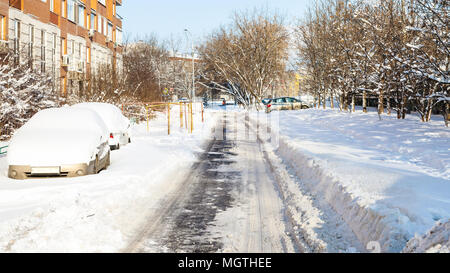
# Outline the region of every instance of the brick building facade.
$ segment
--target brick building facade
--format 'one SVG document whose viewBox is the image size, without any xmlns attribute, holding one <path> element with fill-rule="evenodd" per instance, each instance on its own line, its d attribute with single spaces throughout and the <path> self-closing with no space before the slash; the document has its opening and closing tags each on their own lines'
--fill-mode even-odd
<svg viewBox="0 0 450 273">
<path fill-rule="evenodd" d="M 8 39 L 7 34 L 8 27 L 9 7 L 9 1 L 7 0 L 0 0 L 0 54 L 5 51 L 5 48 L 7 48 L 7 44 L 6 40 Z"/>
<path fill-rule="evenodd" d="M 122 65 L 122 18 L 116 13 L 116 7 L 122 5 L 122 0 L 0 0 L 0 17 L 4 23 L 0 25 L 4 30 L 3 34 L 2 43 L 7 45 L 14 53 L 14 61 L 22 63 L 27 60 L 34 69 L 52 76 L 56 88 L 64 96 L 68 94 L 82 91 L 94 73 L 103 65 L 115 66 L 120 72 Z"/>
</svg>

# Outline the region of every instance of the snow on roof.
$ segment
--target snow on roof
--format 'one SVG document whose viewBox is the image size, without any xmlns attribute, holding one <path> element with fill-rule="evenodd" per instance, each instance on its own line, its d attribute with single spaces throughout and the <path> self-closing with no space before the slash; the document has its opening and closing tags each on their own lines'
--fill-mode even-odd
<svg viewBox="0 0 450 273">
<path fill-rule="evenodd" d="M 83 103 L 72 106 L 75 108 L 83 108 L 90 109 L 96 112 L 102 118 L 106 125 L 108 129 L 109 133 L 115 133 L 122 132 L 126 131 L 130 124 L 129 120 L 124 116 L 119 108 L 111 104 L 103 103 Z"/>
</svg>

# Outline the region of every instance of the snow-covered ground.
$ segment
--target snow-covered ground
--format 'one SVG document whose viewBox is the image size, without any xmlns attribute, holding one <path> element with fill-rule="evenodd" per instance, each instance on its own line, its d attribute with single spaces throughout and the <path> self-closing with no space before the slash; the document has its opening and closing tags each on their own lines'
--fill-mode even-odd
<svg viewBox="0 0 450 273">
<path fill-rule="evenodd" d="M 218 173 L 240 171 L 243 184 L 238 187 L 249 186 L 249 192 L 241 191 L 234 192 L 238 205 L 218 213 L 210 230 L 218 233 L 229 232 L 228 237 L 223 237 L 224 251 L 272 251 L 341 252 L 364 251 L 366 246 L 380 244 L 382 251 L 399 252 L 448 252 L 450 208 L 450 133 L 441 120 L 423 123 L 414 115 L 402 120 L 386 116 L 380 121 L 376 113 L 342 113 L 336 110 L 311 110 L 278 112 L 270 114 L 260 113 L 259 123 L 265 123 L 268 116 L 276 117 L 279 113 L 279 141 L 267 141 L 263 126 L 259 126 L 260 140 L 256 139 L 255 112 L 250 113 L 252 130 L 245 129 L 245 112 L 235 106 L 227 106 L 228 126 L 242 126 L 244 130 L 226 130 L 229 138 L 237 131 L 238 145 L 230 150 L 236 154 L 236 164 L 226 165 Z M 7 179 L 7 158 L 0 155 L 0 252 L 112 252 L 124 250 L 151 219 L 149 211 L 158 211 L 164 199 L 180 189 L 190 173 L 192 164 L 198 160 L 197 153 L 204 153 L 205 144 L 211 139 L 211 130 L 224 115 L 207 110 L 205 123 L 201 123 L 201 115 L 197 114 L 193 136 L 179 127 L 179 109 L 173 108 L 172 136 L 167 136 L 167 116 L 160 115 L 149 123 L 150 133 L 145 122 L 134 126 L 132 144 L 112 153 L 111 167 L 97 175 L 70 179 L 44 179 L 21 181 Z M 293 239 L 296 247 L 277 243 L 278 238 Z M 216 127 L 216 135 L 222 131 Z M 248 138 L 254 134 L 254 141 Z"/>
<path fill-rule="evenodd" d="M 410 116 L 405 120 L 398 120 L 394 117 L 383 116 L 383 120 L 379 120 L 376 113 L 342 113 L 336 110 L 311 110 L 301 111 L 288 111 L 280 113 L 280 139 L 274 150 L 300 179 L 299 187 L 304 187 L 319 199 L 325 199 L 351 228 L 361 242 L 365 245 L 371 242 L 379 242 L 382 251 L 400 252 L 412 237 L 427 233 L 438 221 L 447 221 L 450 217 L 450 130 L 444 127 L 442 121 L 423 123 L 415 116 Z"/>
<path fill-rule="evenodd" d="M 445 222 L 438 222 L 431 230 L 424 235 L 420 236 L 416 235 L 407 245 L 403 252 L 406 253 L 450 253 L 450 221 Z"/>
<path fill-rule="evenodd" d="M 325 202 L 316 198 L 300 186 L 302 182 L 293 174 L 273 151 L 269 142 L 264 141 L 263 134 L 257 139 L 255 122 L 246 125 L 246 114 L 241 112 L 228 113 L 227 140 L 234 141 L 234 147 L 231 151 L 236 157 L 236 163 L 224 168 L 240 172 L 241 176 L 240 186 L 233 193 L 235 206 L 219 214 L 211 230 L 223 235 L 224 252 L 297 252 L 306 253 L 329 252 L 335 253 L 348 252 L 364 252 L 365 249 L 342 218 Z M 266 120 L 267 114 L 260 114 L 259 118 L 262 123 Z M 260 134 L 264 128 L 260 127 Z"/>
<path fill-rule="evenodd" d="M 215 116 L 211 113 L 206 116 L 205 124 L 201 122 L 201 115 L 196 115 L 194 134 L 189 135 L 185 129 L 181 129 L 177 118 L 173 118 L 171 137 L 167 135 L 167 117 L 161 114 L 154 120 L 150 121 L 150 132 L 147 132 L 147 126 L 145 122 L 138 125 L 132 127 L 133 135 L 132 144 L 111 153 L 111 167 L 97 175 L 70 179 L 44 179 L 20 181 L 7 179 L 7 156 L 0 157 L 0 252 L 114 252 L 123 249 L 146 218 L 146 212 L 174 188 L 196 159 L 195 153 L 201 151 L 204 144 L 211 134 L 211 127 L 215 125 Z M 172 117 L 179 117 L 179 111 L 174 107 Z"/>
</svg>

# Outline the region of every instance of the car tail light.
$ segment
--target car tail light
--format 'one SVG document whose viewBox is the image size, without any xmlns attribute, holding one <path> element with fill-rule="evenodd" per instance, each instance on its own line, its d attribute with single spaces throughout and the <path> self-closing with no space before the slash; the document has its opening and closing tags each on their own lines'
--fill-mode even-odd
<svg viewBox="0 0 450 273">
<path fill-rule="evenodd" d="M 114 137 L 113 133 L 110 133 L 110 138 L 113 139 L 114 139 Z"/>
</svg>

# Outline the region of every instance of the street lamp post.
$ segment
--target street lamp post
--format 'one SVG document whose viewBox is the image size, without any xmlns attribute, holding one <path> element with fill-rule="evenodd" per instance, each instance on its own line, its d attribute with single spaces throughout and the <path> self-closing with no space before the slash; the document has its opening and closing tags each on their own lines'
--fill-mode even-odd
<svg viewBox="0 0 450 273">
<path fill-rule="evenodd" d="M 193 103 L 195 99 L 195 69 L 194 52 L 194 46 L 192 34 L 190 33 L 188 29 L 185 29 L 186 36 L 188 36 L 188 33 L 191 37 L 191 45 L 192 63 L 192 90 L 191 96 Z"/>
</svg>

